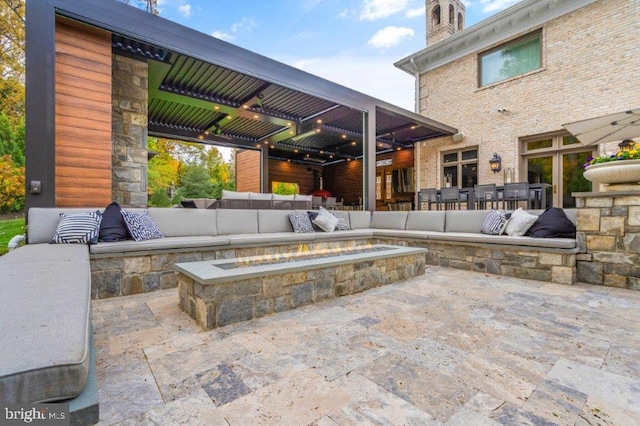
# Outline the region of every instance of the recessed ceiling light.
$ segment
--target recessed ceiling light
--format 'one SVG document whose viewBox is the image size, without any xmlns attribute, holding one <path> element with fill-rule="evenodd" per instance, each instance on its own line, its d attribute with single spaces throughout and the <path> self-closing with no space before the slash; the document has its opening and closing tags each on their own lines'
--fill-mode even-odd
<svg viewBox="0 0 640 426">
<path fill-rule="evenodd" d="M 260 117 L 258 115 L 254 115 L 254 119 L 258 119 Z"/>
<path fill-rule="evenodd" d="M 298 149 L 295 149 L 294 152 L 297 153 L 299 152 Z"/>
<path fill-rule="evenodd" d="M 219 110 L 220 108 L 220 107 L 216 105 L 215 107 L 214 105 L 214 109 L 216 110 Z"/>
<path fill-rule="evenodd" d="M 199 135 L 198 138 L 198 139 L 203 140 L 204 139 L 203 135 Z"/>
<path fill-rule="evenodd" d="M 356 144 L 356 142 L 354 141 L 350 143 L 352 144 L 350 145 L 355 146 Z"/>
<path fill-rule="evenodd" d="M 225 118 L 230 119 L 232 119 L 232 117 L 233 116 L 229 115 Z"/>
<path fill-rule="evenodd" d="M 322 123 L 322 119 L 318 119 L 317 122 L 318 123 Z"/>
<path fill-rule="evenodd" d="M 248 109 L 250 107 L 247 105 L 243 105 L 244 110 L 245 109 Z"/>
<path fill-rule="evenodd" d="M 344 139 L 348 138 L 347 137 L 347 135 L 343 134 L 342 137 Z"/>
</svg>

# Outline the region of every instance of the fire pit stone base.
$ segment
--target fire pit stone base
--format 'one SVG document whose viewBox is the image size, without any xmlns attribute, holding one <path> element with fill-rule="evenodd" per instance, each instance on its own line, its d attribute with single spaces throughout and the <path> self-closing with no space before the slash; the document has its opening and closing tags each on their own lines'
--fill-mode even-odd
<svg viewBox="0 0 640 426">
<path fill-rule="evenodd" d="M 360 254 L 341 255 L 313 260 L 292 260 L 283 264 L 237 268 L 235 277 L 214 279 L 203 270 L 217 269 L 212 261 L 187 263 L 175 265 L 178 272 L 179 302 L 181 309 L 192 317 L 206 330 L 233 323 L 247 320 L 362 291 L 424 274 L 426 249 L 388 246 L 393 249 Z M 230 270 L 220 270 L 226 273 Z"/>
</svg>

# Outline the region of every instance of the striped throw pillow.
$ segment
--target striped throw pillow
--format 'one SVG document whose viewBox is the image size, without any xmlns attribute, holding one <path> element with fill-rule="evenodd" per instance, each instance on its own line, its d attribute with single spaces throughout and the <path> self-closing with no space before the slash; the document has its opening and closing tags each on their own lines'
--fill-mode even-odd
<svg viewBox="0 0 640 426">
<path fill-rule="evenodd" d="M 78 243 L 79 244 L 92 244 L 97 243 L 102 215 L 98 210 L 94 212 L 68 213 L 61 213 L 59 222 L 54 236 L 51 243 L 58 244 Z"/>
<path fill-rule="evenodd" d="M 485 234 L 494 235 L 501 235 L 505 228 L 508 220 L 505 213 L 495 210 L 491 210 L 487 216 L 481 228 L 481 232 Z"/>
</svg>

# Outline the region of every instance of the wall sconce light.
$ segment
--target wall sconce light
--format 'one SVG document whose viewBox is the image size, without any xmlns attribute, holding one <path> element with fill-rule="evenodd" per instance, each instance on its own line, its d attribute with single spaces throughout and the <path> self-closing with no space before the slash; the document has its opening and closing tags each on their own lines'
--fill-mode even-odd
<svg viewBox="0 0 640 426">
<path fill-rule="evenodd" d="M 496 153 L 494 153 L 492 158 L 489 161 L 491 169 L 494 173 L 497 173 L 501 171 L 501 157 Z"/>
</svg>

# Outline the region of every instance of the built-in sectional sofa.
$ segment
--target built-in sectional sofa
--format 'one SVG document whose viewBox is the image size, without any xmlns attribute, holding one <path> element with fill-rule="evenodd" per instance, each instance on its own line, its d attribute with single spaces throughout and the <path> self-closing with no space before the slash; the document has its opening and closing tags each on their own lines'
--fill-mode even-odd
<svg viewBox="0 0 640 426">
<path fill-rule="evenodd" d="M 28 244 L 0 258 L 0 300 L 9 301 L 0 313 L 0 327 L 3 343 L 0 355 L 0 403 L 15 403 L 43 401 L 86 395 L 91 360 L 90 300 L 145 292 L 177 286 L 177 279 L 173 264 L 180 262 L 233 258 L 293 251 L 304 245 L 309 249 L 356 245 L 369 243 L 424 247 L 427 251 L 425 261 L 426 265 L 436 265 L 572 285 L 575 279 L 577 244 L 573 238 L 539 238 L 483 234 L 479 232 L 489 211 L 413 211 L 405 212 L 336 211 L 350 226 L 350 230 L 330 232 L 294 233 L 286 210 L 148 208 L 164 238 L 142 241 L 102 242 L 88 247 L 74 244 L 50 244 L 62 212 L 95 210 L 97 209 L 31 208 L 28 214 Z M 97 416 L 97 406 L 88 405 L 85 412 Z M 567 216 L 575 223 L 576 211 L 566 210 Z M 285 300 L 279 307 L 288 308 Z"/>
</svg>

